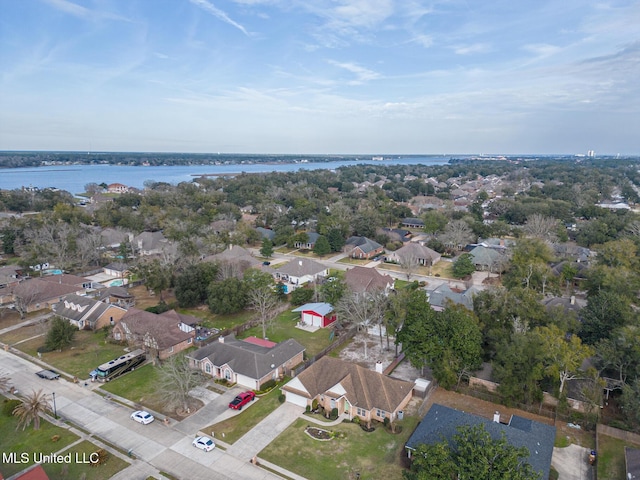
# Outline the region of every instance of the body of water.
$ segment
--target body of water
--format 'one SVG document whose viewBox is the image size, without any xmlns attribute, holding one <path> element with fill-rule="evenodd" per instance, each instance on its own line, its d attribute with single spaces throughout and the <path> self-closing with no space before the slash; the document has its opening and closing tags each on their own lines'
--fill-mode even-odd
<svg viewBox="0 0 640 480">
<path fill-rule="evenodd" d="M 45 188 L 50 187 L 68 191 L 73 194 L 84 193 L 87 183 L 121 183 L 128 186 L 143 189 L 145 181 L 165 182 L 175 184 L 186 181 L 191 181 L 199 175 L 228 175 L 244 172 L 249 173 L 286 172 L 302 170 L 335 169 L 344 166 L 362 164 L 389 165 L 439 165 L 448 163 L 450 157 L 427 156 L 429 157 L 400 157 L 382 161 L 364 160 L 356 160 L 310 163 L 245 164 L 178 166 L 152 166 L 80 165 L 50 166 L 22 168 L 0 169 L 0 189 L 10 190 L 25 187 Z"/>
</svg>

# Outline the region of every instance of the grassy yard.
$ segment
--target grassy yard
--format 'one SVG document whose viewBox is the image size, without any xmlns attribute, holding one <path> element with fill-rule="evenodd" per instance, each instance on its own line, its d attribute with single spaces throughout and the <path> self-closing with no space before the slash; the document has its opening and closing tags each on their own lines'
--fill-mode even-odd
<svg viewBox="0 0 640 480">
<path fill-rule="evenodd" d="M 625 480 L 625 466 L 624 447 L 628 446 L 640 449 L 640 445 L 634 445 L 615 438 L 600 434 L 598 437 L 599 447 L 597 458 L 597 476 L 598 480 Z"/>
<path fill-rule="evenodd" d="M 58 427 L 44 420 L 41 420 L 40 429 L 36 431 L 32 425 L 24 430 L 16 430 L 18 418 L 0 414 L 0 452 L 7 453 L 15 452 L 19 454 L 26 453 L 30 461 L 24 464 L 8 463 L 3 463 L 1 470 L 5 479 L 34 463 L 33 454 L 57 452 L 78 439 L 76 435 L 63 428 Z M 57 441 L 51 440 L 56 434 L 60 437 Z M 0 397 L 3 402 L 7 399 Z"/>
<path fill-rule="evenodd" d="M 45 464 L 44 468 L 50 479 L 60 478 L 79 479 L 84 474 L 86 479 L 97 480 L 107 480 L 120 471 L 129 466 L 128 463 L 109 453 L 106 461 L 100 465 L 94 466 L 83 461 L 90 462 L 91 454 L 98 451 L 99 447 L 87 441 L 83 441 L 63 452 L 65 455 L 71 453 L 72 462 L 69 464 Z"/>
<path fill-rule="evenodd" d="M 285 311 L 276 317 L 271 328 L 267 328 L 267 337 L 274 342 L 280 342 L 290 338 L 293 338 L 306 348 L 306 356 L 311 357 L 320 352 L 330 344 L 329 337 L 331 329 L 320 329 L 313 333 L 299 329 L 295 327 L 300 317 L 300 313 L 296 313 L 289 311 Z M 262 326 L 257 326 L 242 333 L 243 338 L 254 336 L 262 339 Z"/>
<path fill-rule="evenodd" d="M 42 359 L 56 368 L 80 379 L 88 379 L 90 370 L 121 355 L 125 352 L 124 346 L 107 342 L 105 332 L 101 331 L 95 332 L 81 330 L 76 333 L 71 347 L 60 352 L 55 351 L 42 354 Z M 37 348 L 44 344 L 44 337 L 39 337 L 20 344 L 15 347 L 32 356 L 37 357 Z"/>
<path fill-rule="evenodd" d="M 239 439 L 273 411 L 280 405 L 278 398 L 280 394 L 279 386 L 286 382 L 282 382 L 267 394 L 262 396 L 247 408 L 246 406 L 240 413 L 221 422 L 203 428 L 202 431 L 210 433 L 212 430 L 217 438 L 222 438 L 224 442 L 232 444 Z"/>
<path fill-rule="evenodd" d="M 375 479 L 393 480 L 402 478 L 404 450 L 404 445 L 420 419 L 416 417 L 405 417 L 401 423 L 403 432 L 392 435 L 379 424 L 373 433 L 367 433 L 354 423 L 343 423 L 326 428 L 345 438 L 335 438 L 329 441 L 318 441 L 307 435 L 304 430 L 308 423 L 304 418 L 297 420 L 260 453 L 260 457 L 311 480 L 331 478 L 354 479 L 356 473 L 360 473 L 360 480 Z"/>
<path fill-rule="evenodd" d="M 179 313 L 192 316 L 202 320 L 202 325 L 207 328 L 216 328 L 220 330 L 230 329 L 234 327 L 245 323 L 255 316 L 255 312 L 249 311 L 242 311 L 234 314 L 222 315 L 213 314 L 207 307 L 197 307 L 199 308 L 185 309 L 176 309 Z"/>
<path fill-rule="evenodd" d="M 373 260 L 367 259 L 356 259 L 349 257 L 345 257 L 340 259 L 337 263 L 339 263 L 351 265 L 365 265 L 371 262 Z"/>
<path fill-rule="evenodd" d="M 156 411 L 165 413 L 163 409 L 164 404 L 162 396 L 156 392 L 157 375 L 158 375 L 156 368 L 151 364 L 147 364 L 115 379 L 101 386 L 100 389 L 125 398 L 134 402 L 143 404 Z"/>
</svg>

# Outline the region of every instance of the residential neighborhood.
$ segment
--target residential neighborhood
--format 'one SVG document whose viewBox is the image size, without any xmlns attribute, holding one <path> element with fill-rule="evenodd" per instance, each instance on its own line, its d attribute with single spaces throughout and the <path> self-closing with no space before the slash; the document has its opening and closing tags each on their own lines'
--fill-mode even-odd
<svg viewBox="0 0 640 480">
<path fill-rule="evenodd" d="M 10 220 L 1 224 L 0 308 L 1 390 L 6 402 L 37 402 L 40 421 L 52 429 L 73 428 L 68 446 L 90 434 L 118 468 L 108 478 L 208 478 L 215 471 L 222 478 L 256 478 L 422 478 L 437 449 L 456 461 L 454 443 L 482 438 L 486 449 L 503 448 L 527 478 L 592 479 L 609 454 L 618 460 L 614 471 L 625 475 L 639 446 L 640 420 L 635 416 L 640 362 L 636 304 L 640 274 L 634 190 L 611 186 L 577 200 L 583 190 L 596 188 L 560 162 L 548 165 L 565 172 L 564 182 L 546 178 L 544 171 L 514 161 L 450 166 L 396 173 L 392 166 L 373 171 L 355 167 L 338 172 L 298 172 L 299 186 L 281 189 L 278 174 L 219 178 L 138 191 L 115 187 L 101 208 L 59 201 L 70 212 L 56 219 L 56 210 L 35 212 L 38 223 Z M 622 198 L 635 208 L 610 210 L 595 203 Z M 0 470 L 6 478 L 20 473 L 22 465 L 14 461 Z M 10 414 L 4 417 L 14 430 L 29 418 Z M 16 192 L 2 191 L 5 210 Z M 145 356 L 142 364 L 129 363 L 131 354 Z M 34 373 L 51 371 L 55 382 Z M 201 202 L 197 216 L 190 213 L 195 201 Z M 50 479 L 60 474 L 43 465 Z M 81 245 L 66 242 L 72 237 L 83 238 Z M 295 448 L 301 457 L 283 453 Z M 381 444 L 390 455 L 377 454 Z M 239 397 L 239 408 L 228 407 Z"/>
</svg>

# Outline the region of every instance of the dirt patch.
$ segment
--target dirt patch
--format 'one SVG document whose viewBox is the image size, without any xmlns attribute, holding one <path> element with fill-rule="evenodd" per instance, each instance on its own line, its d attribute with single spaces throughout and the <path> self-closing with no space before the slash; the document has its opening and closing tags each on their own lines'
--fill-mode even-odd
<svg viewBox="0 0 640 480">
<path fill-rule="evenodd" d="M 348 345 L 341 350 L 339 357 L 343 360 L 358 364 L 363 367 L 374 370 L 378 361 L 382 363 L 383 370 L 387 368 L 395 359 L 395 353 L 396 351 L 393 338 L 389 338 L 389 345 L 387 349 L 387 341 L 384 336 L 381 344 L 378 333 L 370 334 L 358 333 Z M 390 373 L 390 376 L 412 382 L 421 377 L 420 371 L 412 366 L 409 361 L 405 359 Z M 365 352 L 365 343 L 366 345 L 366 355 Z"/>
<path fill-rule="evenodd" d="M 139 309 L 143 310 L 149 307 L 155 306 L 160 303 L 160 297 L 157 293 L 152 295 L 150 291 L 143 285 L 141 285 L 129 289 L 129 293 L 134 296 L 136 302 L 135 307 Z M 165 303 L 169 304 L 176 301 L 173 290 L 163 291 L 163 299 Z"/>
</svg>

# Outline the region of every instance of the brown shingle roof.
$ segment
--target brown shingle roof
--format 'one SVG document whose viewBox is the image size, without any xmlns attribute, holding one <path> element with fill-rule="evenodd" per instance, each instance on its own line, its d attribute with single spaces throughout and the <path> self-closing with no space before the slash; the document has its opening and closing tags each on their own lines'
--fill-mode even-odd
<svg viewBox="0 0 640 480">
<path fill-rule="evenodd" d="M 194 336 L 194 332 L 187 333 L 179 329 L 179 321 L 170 311 L 159 315 L 131 307 L 118 323 L 125 324 L 130 332 L 139 337 L 143 337 L 147 334 L 153 338 L 157 344 L 159 349 L 164 349 L 178 344 Z"/>
<path fill-rule="evenodd" d="M 345 272 L 345 282 L 351 290 L 358 293 L 366 291 L 385 290 L 388 285 L 394 285 L 394 280 L 388 275 L 383 275 L 375 269 L 357 266 Z"/>
<path fill-rule="evenodd" d="M 393 412 L 413 389 L 413 383 L 392 378 L 352 363 L 346 362 L 336 358 L 324 356 L 296 377 L 304 386 L 311 398 L 323 394 L 339 396 L 339 392 L 331 392 L 339 384 L 346 392 L 346 396 L 351 405 L 369 410 L 376 408 L 389 412 Z M 287 389 L 286 384 L 283 389 Z"/>
</svg>

